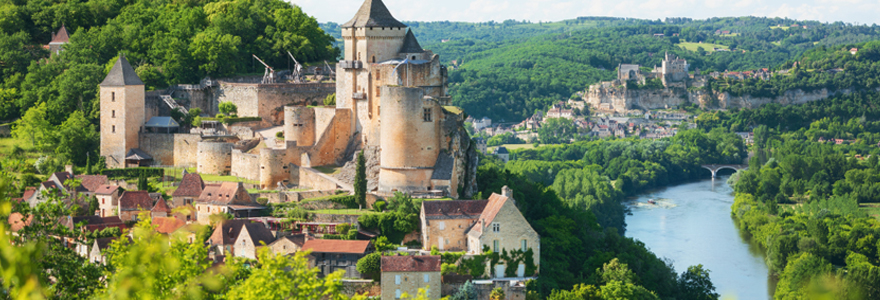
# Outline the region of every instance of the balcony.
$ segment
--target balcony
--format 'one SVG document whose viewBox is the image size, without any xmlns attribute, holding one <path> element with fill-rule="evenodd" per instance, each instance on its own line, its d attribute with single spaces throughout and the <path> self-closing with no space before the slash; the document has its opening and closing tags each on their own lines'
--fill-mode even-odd
<svg viewBox="0 0 880 300">
<path fill-rule="evenodd" d="M 362 61 L 354 60 L 342 60 L 341 62 L 340 60 L 338 64 L 341 68 L 346 69 L 359 69 L 363 68 L 363 63 Z"/>
<path fill-rule="evenodd" d="M 367 98 L 366 93 L 364 93 L 360 92 L 362 93 L 353 93 L 352 98 L 352 99 L 357 100 L 364 100 Z"/>
</svg>

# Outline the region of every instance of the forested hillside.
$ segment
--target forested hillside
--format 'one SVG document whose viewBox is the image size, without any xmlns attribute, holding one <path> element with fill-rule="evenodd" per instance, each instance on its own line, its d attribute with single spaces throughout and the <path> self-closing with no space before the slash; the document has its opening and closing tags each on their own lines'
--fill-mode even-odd
<svg viewBox="0 0 880 300">
<path fill-rule="evenodd" d="M 508 20 L 503 22 L 472 23 L 456 22 L 408 22 L 423 46 L 440 55 L 442 61 L 449 63 L 455 61 L 460 67 L 450 73 L 450 91 L 455 103 L 475 117 L 487 116 L 497 121 L 518 122 L 540 109 L 546 109 L 551 102 L 564 100 L 593 83 L 614 78 L 617 65 L 621 63 L 634 63 L 649 67 L 660 64 L 664 51 L 688 59 L 692 71 L 698 67 L 702 72 L 719 71 L 752 70 L 761 68 L 786 69 L 802 54 L 817 47 L 831 51 L 846 49 L 858 43 L 880 39 L 880 26 L 855 26 L 841 22 L 831 23 L 760 17 L 714 18 L 699 20 L 684 18 L 670 18 L 665 21 L 598 17 L 583 17 L 578 19 L 547 23 Z M 339 36 L 338 23 L 321 24 L 330 35 Z M 731 52 L 712 52 L 709 43 L 728 47 Z M 735 93 L 745 92 L 747 88 L 730 88 Z M 692 50 L 686 50 L 681 47 L 686 41 Z M 700 43 L 707 44 L 699 51 Z M 653 37 L 661 32 L 664 37 Z M 786 89 L 792 85 L 779 85 Z"/>
</svg>

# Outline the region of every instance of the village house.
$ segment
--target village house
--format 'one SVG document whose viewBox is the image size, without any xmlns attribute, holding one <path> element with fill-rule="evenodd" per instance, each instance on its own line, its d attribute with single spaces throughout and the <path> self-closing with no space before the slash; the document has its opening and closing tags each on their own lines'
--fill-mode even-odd
<svg viewBox="0 0 880 300">
<path fill-rule="evenodd" d="M 107 185 L 110 183 L 108 177 L 105 175 L 77 175 L 74 177 L 80 181 L 81 185 L 76 188 L 76 192 L 82 194 L 86 195 L 88 197 L 92 196 L 96 192 L 99 187 L 103 185 Z"/>
<path fill-rule="evenodd" d="M 122 190 L 119 186 L 111 185 L 102 185 L 95 190 L 94 195 L 98 201 L 99 207 L 98 216 L 105 217 L 113 215 L 118 214 L 118 201 Z"/>
<path fill-rule="evenodd" d="M 480 254 L 484 247 L 488 247 L 491 251 L 499 253 L 503 250 L 509 251 L 518 250 L 525 252 L 529 250 L 533 252 L 533 261 L 536 266 L 540 266 L 540 238 L 538 234 L 530 225 L 515 205 L 515 201 L 512 197 L 512 190 L 504 185 L 501 195 L 494 193 L 489 197 L 488 202 L 474 226 L 467 232 L 468 244 L 468 254 Z M 517 277 L 532 276 L 536 274 L 525 274 L 525 264 L 520 264 L 516 266 L 507 266 L 503 263 L 498 263 L 492 273 L 496 279 L 504 276 L 507 267 L 516 268 Z"/>
<path fill-rule="evenodd" d="M 201 177 L 198 173 L 187 173 L 189 174 L 184 174 L 178 187 L 172 194 L 171 207 L 174 208 L 187 205 L 194 205 L 195 200 L 198 199 L 205 187 L 205 184 Z"/>
<path fill-rule="evenodd" d="M 466 231 L 473 226 L 488 202 L 487 200 L 456 200 L 454 201 L 423 201 L 422 204 L 420 215 L 423 250 L 427 251 L 435 247 L 442 251 L 463 251 L 467 250 L 467 240 Z"/>
<path fill-rule="evenodd" d="M 110 247 L 111 243 L 118 239 L 117 237 L 109 237 L 107 238 L 99 238 L 95 240 L 89 252 L 88 259 L 89 262 L 103 264 L 107 264 L 107 258 L 104 252 Z M 128 236 L 124 238 L 129 238 Z"/>
<path fill-rule="evenodd" d="M 440 299 L 441 295 L 441 257 L 436 255 L 434 256 L 383 256 L 381 259 L 381 285 L 382 289 L 381 299 L 400 299 L 404 293 L 413 298 L 417 294 L 420 288 L 425 290 L 427 299 Z"/>
<path fill-rule="evenodd" d="M 478 132 L 480 131 L 484 128 L 486 128 L 492 125 L 492 120 L 489 118 L 484 116 L 483 118 L 476 120 L 473 121 L 474 132 Z"/>
<path fill-rule="evenodd" d="M 209 216 L 213 214 L 220 214 L 227 213 L 231 214 L 235 217 L 248 217 L 251 211 L 262 209 L 249 195 L 241 182 L 224 182 L 220 184 L 212 184 L 206 185 L 204 189 L 196 201 L 195 207 L 197 215 L 196 220 L 200 223 L 205 224 L 209 223 Z"/>
<path fill-rule="evenodd" d="M 494 150 L 493 154 L 503 161 L 505 163 L 509 161 L 509 151 L 503 146 L 499 146 L 494 149 Z"/>
<path fill-rule="evenodd" d="M 279 255 L 290 255 L 295 253 L 301 250 L 305 242 L 310 239 L 314 239 L 315 237 L 310 235 L 307 233 L 302 233 L 300 234 L 288 235 L 280 237 L 269 245 L 270 249 L 274 254 Z"/>
<path fill-rule="evenodd" d="M 168 206 L 165 200 L 160 196 L 158 200 L 150 211 L 151 218 L 164 217 L 172 216 L 171 215 L 171 210 Z"/>
<path fill-rule="evenodd" d="M 311 250 L 310 259 L 310 267 L 318 268 L 322 277 L 332 273 L 338 270 L 344 270 L 344 278 L 362 278 L 362 275 L 356 269 L 356 265 L 357 261 L 366 255 L 374 252 L 374 247 L 370 241 L 354 240 L 332 240 L 316 239 L 306 241 L 302 247 L 302 251 Z"/>
<path fill-rule="evenodd" d="M 234 243 L 235 247 L 234 256 L 252 259 L 257 259 L 257 252 L 271 243 L 276 239 L 266 226 L 260 223 L 243 223 L 237 237 Z"/>
<path fill-rule="evenodd" d="M 235 220 L 227 220 L 215 226 L 214 230 L 207 242 L 210 246 L 216 250 L 216 255 L 229 256 L 234 255 L 235 250 L 234 246 L 243 224 L 252 222 L 250 220 L 240 219 Z"/>
<path fill-rule="evenodd" d="M 487 140 L 481 137 L 474 137 L 473 140 L 477 148 L 477 149 L 480 153 L 487 154 Z"/>
<path fill-rule="evenodd" d="M 146 191 L 124 191 L 120 197 L 118 203 L 119 203 L 117 215 L 124 221 L 138 221 L 140 213 L 149 213 L 153 206 L 153 201 L 148 192 Z"/>
<path fill-rule="evenodd" d="M 60 221 L 61 225 L 66 227 L 70 230 L 75 232 L 78 229 L 84 232 L 88 231 L 89 232 L 102 230 L 108 228 L 116 227 L 121 229 L 125 229 L 125 226 L 123 222 L 119 217 L 115 216 L 102 217 L 96 216 L 67 216 Z M 77 227 L 78 223 L 83 225 L 81 227 Z"/>
</svg>

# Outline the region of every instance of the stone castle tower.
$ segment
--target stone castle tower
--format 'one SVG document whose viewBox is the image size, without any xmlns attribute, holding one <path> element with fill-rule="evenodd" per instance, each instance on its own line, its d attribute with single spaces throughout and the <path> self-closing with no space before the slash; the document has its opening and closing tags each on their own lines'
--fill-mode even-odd
<svg viewBox="0 0 880 300">
<path fill-rule="evenodd" d="M 104 80 L 99 86 L 100 93 L 100 133 L 101 141 L 100 154 L 105 157 L 107 168 L 125 168 L 125 157 L 131 150 L 139 148 L 139 133 L 145 122 L 145 89 L 144 84 L 124 56 L 120 55 L 116 62 Z"/>
</svg>

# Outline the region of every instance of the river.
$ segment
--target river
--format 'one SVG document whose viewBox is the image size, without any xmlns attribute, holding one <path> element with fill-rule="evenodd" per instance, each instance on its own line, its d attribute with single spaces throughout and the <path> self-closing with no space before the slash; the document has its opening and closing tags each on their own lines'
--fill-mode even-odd
<svg viewBox="0 0 880 300">
<path fill-rule="evenodd" d="M 670 259 L 677 273 L 682 274 L 688 266 L 700 264 L 710 271 L 710 277 L 718 293 L 725 299 L 771 299 L 776 284 L 770 276 L 761 251 L 746 240 L 735 226 L 730 215 L 730 209 L 734 198 L 732 189 L 726 182 L 727 176 L 713 180 L 706 180 L 669 187 L 645 193 L 633 199 L 628 205 L 632 211 L 632 215 L 626 217 L 627 227 L 626 236 L 642 241 L 656 256 Z M 652 198 L 658 203 L 653 205 L 646 202 Z"/>
</svg>

